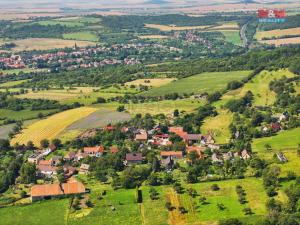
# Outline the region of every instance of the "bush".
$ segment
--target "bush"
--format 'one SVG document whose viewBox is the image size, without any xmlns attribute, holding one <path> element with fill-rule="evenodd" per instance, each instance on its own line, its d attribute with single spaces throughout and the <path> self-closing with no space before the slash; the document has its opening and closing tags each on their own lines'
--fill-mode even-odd
<svg viewBox="0 0 300 225">
<path fill-rule="evenodd" d="M 211 187 L 212 192 L 213 191 L 217 191 L 220 190 L 219 186 L 217 184 L 213 184 Z"/>
</svg>

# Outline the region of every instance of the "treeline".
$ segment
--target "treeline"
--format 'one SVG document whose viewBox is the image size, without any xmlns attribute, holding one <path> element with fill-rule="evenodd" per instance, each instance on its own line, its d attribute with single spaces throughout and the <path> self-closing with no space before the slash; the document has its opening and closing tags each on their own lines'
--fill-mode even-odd
<svg viewBox="0 0 300 225">
<path fill-rule="evenodd" d="M 239 20 L 245 16 L 243 15 L 231 15 L 225 16 L 221 14 L 215 15 L 209 15 L 201 17 L 191 17 L 186 15 L 172 14 L 167 15 L 149 16 L 138 16 L 134 15 L 126 16 L 102 16 L 101 18 L 102 22 L 101 23 L 105 26 L 110 28 L 113 30 L 120 30 L 124 29 L 135 30 L 139 30 L 143 28 L 145 24 L 153 24 L 170 25 L 170 24 L 178 26 L 202 26 L 213 25 L 219 22 L 225 22 Z"/>
<path fill-rule="evenodd" d="M 36 23 L 32 23 L 34 24 L 29 24 L 18 26 L 12 24 L 7 26 L 6 27 L 1 29 L 0 36 L 0 37 L 7 38 L 15 39 L 34 38 L 62 38 L 63 33 L 66 33 L 74 31 L 74 28 L 71 28 L 57 24 L 55 25 L 46 25 L 48 26 L 38 24 Z"/>
<path fill-rule="evenodd" d="M 300 26 L 300 15 L 292 15 L 294 16 L 289 16 L 287 17 L 285 22 L 283 23 L 261 23 L 261 25 L 259 27 L 260 30 L 269 31 L 267 30 L 281 29 L 296 28 Z"/>
</svg>

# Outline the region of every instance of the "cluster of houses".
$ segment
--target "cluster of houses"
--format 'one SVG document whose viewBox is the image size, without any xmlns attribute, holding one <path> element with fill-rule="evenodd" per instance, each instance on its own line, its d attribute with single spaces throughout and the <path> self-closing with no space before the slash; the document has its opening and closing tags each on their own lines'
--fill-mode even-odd
<svg viewBox="0 0 300 225">
<path fill-rule="evenodd" d="M 21 69 L 25 68 L 25 64 L 20 55 L 15 55 L 13 54 L 9 57 L 4 57 L 0 58 L 0 69 Z"/>
<path fill-rule="evenodd" d="M 280 116 L 276 117 L 272 117 L 277 121 L 266 125 L 262 126 L 262 131 L 265 133 L 270 133 L 268 132 L 276 133 L 282 130 L 283 128 L 284 123 L 289 119 L 289 115 L 288 112 L 283 112 Z"/>
<path fill-rule="evenodd" d="M 192 134 L 184 131 L 183 127 L 169 127 L 167 133 L 162 132 L 159 125 L 148 131 L 140 129 L 123 127 L 120 131 L 125 132 L 130 132 L 134 134 L 134 140 L 139 143 L 142 147 L 159 149 L 161 148 L 159 160 L 162 167 L 168 170 L 172 170 L 177 160 L 184 159 L 186 154 L 194 153 L 198 159 L 202 159 L 206 157 L 205 151 L 209 149 L 212 153 L 211 159 L 213 163 L 221 163 L 226 160 L 230 160 L 239 157 L 245 160 L 249 159 L 251 156 L 247 150 L 244 150 L 239 153 L 227 152 L 229 153 L 218 154 L 220 146 L 215 144 L 214 138 L 210 135 Z M 81 163 L 81 160 L 88 157 L 101 157 L 108 152 L 111 154 L 115 154 L 119 152 L 118 146 L 111 146 L 109 150 L 100 145 L 101 146 L 85 147 L 81 150 L 73 151 L 68 152 L 64 157 L 58 156 L 49 157 L 49 155 L 56 150 L 54 145 L 45 150 L 36 152 L 28 157 L 28 162 L 36 165 L 38 175 L 45 177 L 51 177 L 57 175 L 57 171 L 59 167 L 62 167 L 66 180 L 73 180 L 73 182 L 68 182 L 64 184 L 55 184 L 33 185 L 31 193 L 32 202 L 33 201 L 45 198 L 50 198 L 56 196 L 78 193 L 84 193 L 86 188 L 79 182 L 74 182 L 73 175 L 78 173 L 81 174 L 89 174 L 90 168 L 90 164 Z M 124 166 L 130 166 L 144 163 L 145 159 L 141 151 L 126 153 L 123 162 Z M 171 135 L 175 134 L 181 138 L 185 144 L 185 151 L 175 151 L 171 150 L 167 151 L 165 147 L 172 146 Z M 115 128 L 112 126 L 108 126 L 104 129 L 112 132 Z M 77 163 L 78 167 L 73 167 L 74 163 Z"/>
</svg>

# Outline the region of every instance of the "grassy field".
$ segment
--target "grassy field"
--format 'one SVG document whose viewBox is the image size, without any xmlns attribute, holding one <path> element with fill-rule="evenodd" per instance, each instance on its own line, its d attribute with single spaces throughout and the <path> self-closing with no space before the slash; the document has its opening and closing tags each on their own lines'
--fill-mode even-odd
<svg viewBox="0 0 300 225">
<path fill-rule="evenodd" d="M 91 32 L 86 31 L 82 31 L 82 32 L 69 33 L 63 34 L 63 38 L 66 39 L 74 40 L 85 41 L 90 41 L 97 42 L 99 40 L 96 34 L 95 34 Z"/>
<path fill-rule="evenodd" d="M 158 96 L 176 92 L 181 94 L 186 93 L 202 93 L 206 92 L 210 93 L 222 90 L 226 88 L 227 83 L 234 80 L 240 80 L 249 75 L 250 71 L 234 71 L 230 72 L 218 72 L 204 73 L 197 75 L 181 79 L 166 85 L 156 88 L 150 90 L 142 95 L 151 96 Z"/>
<path fill-rule="evenodd" d="M 131 114 L 135 114 L 139 113 L 144 114 L 148 113 L 153 114 L 153 115 L 162 113 L 165 114 L 172 114 L 176 108 L 177 110 L 182 111 L 190 112 L 201 106 L 205 104 L 205 101 L 199 100 L 190 100 L 184 99 L 182 100 L 174 100 L 176 101 L 171 100 L 167 100 L 156 102 L 145 103 L 137 104 L 131 104 L 125 105 L 125 109 Z"/>
<path fill-rule="evenodd" d="M 12 130 L 15 125 L 14 123 L 12 124 L 4 125 L 0 126 L 0 137 L 3 138 L 9 138 L 9 134 Z M 24 126 L 27 126 L 37 121 L 38 120 L 34 119 L 32 120 L 28 120 L 24 121 Z"/>
<path fill-rule="evenodd" d="M 296 128 L 296 129 L 279 132 L 276 136 L 268 137 L 264 138 L 254 139 L 252 145 L 253 151 L 257 153 L 261 158 L 268 160 L 274 161 L 274 154 L 278 152 L 283 152 L 286 157 L 287 157 L 288 161 L 287 163 L 281 164 L 275 159 L 275 163 L 281 168 L 281 176 L 286 176 L 288 171 L 294 171 L 298 175 L 300 175 L 299 158 L 297 151 L 298 146 L 300 143 L 300 128 Z M 266 144 L 269 144 L 271 147 L 270 151 L 265 148 Z"/>
<path fill-rule="evenodd" d="M 82 27 L 85 25 L 79 21 L 74 19 L 75 20 L 50 20 L 35 22 L 37 23 L 44 26 L 55 25 L 59 25 L 69 27 Z"/>
<path fill-rule="evenodd" d="M 269 83 L 273 80 L 282 78 L 284 76 L 288 77 L 292 77 L 295 75 L 287 70 L 279 70 L 277 71 L 264 71 L 259 74 L 260 75 L 255 76 L 252 80 L 245 84 L 242 88 L 228 92 L 222 98 L 223 102 L 221 101 L 223 103 L 231 99 L 237 99 L 242 97 L 248 92 L 246 91 L 251 91 L 254 95 L 254 105 L 259 106 L 263 106 L 272 105 L 274 102 L 276 98 L 276 94 L 272 91 L 269 90 Z"/>
<path fill-rule="evenodd" d="M 239 28 L 238 24 L 235 22 L 231 22 L 233 23 L 225 23 L 221 25 L 210 28 L 208 29 L 211 30 L 238 30 Z"/>
<path fill-rule="evenodd" d="M 28 39 L 15 40 L 14 42 L 16 46 L 17 47 L 13 48 L 13 51 L 18 52 L 20 51 L 43 50 L 58 49 L 68 47 L 74 47 L 75 43 L 79 47 L 83 47 L 95 45 L 95 43 L 94 42 L 86 41 L 82 41 L 66 40 L 62 39 L 42 38 L 30 38 Z"/>
<path fill-rule="evenodd" d="M 146 86 L 159 87 L 170 83 L 176 79 L 172 78 L 155 78 L 153 79 L 139 79 L 129 82 L 125 83 L 126 86 L 134 85 L 137 86 L 141 85 Z"/>
<path fill-rule="evenodd" d="M 24 73 L 37 72 L 45 71 L 46 70 L 38 69 L 29 68 L 26 68 L 22 69 L 16 69 L 4 70 L 0 70 L 0 74 L 17 74 L 17 75 L 22 72 Z"/>
<path fill-rule="evenodd" d="M 170 26 L 166 25 L 152 24 L 145 24 L 145 27 L 148 28 L 158 29 L 162 31 L 178 31 L 189 30 L 200 29 L 204 29 L 208 27 L 209 26 Z"/>
<path fill-rule="evenodd" d="M 13 144 L 18 143 L 22 144 L 26 144 L 30 139 L 37 146 L 39 146 L 42 139 L 48 139 L 50 140 L 55 138 L 69 126 L 80 119 L 86 117 L 97 110 L 96 108 L 82 107 L 62 112 L 49 117 L 32 124 L 27 127 L 10 142 Z"/>
<path fill-rule="evenodd" d="M 216 143 L 220 144 L 224 144 L 229 142 L 231 135 L 229 128 L 229 126 L 231 123 L 233 119 L 233 114 L 227 111 L 228 110 L 223 110 L 219 109 L 217 117 L 210 117 L 204 120 L 204 122 L 202 126 L 201 127 L 201 132 L 204 133 L 211 133 L 214 137 Z"/>
<path fill-rule="evenodd" d="M 41 91 L 32 92 L 30 89 L 28 93 L 16 96 L 19 98 L 40 99 L 43 99 L 56 100 L 62 103 L 70 104 L 76 102 L 78 102 L 85 105 L 90 105 L 96 101 L 98 97 L 101 97 L 106 99 L 118 96 L 122 96 L 124 94 L 119 93 L 109 92 L 105 92 L 99 91 L 99 87 L 75 87 L 72 89 L 60 89 L 54 90 L 56 89 Z"/>
<path fill-rule="evenodd" d="M 258 40 L 262 40 L 264 38 L 271 38 L 275 37 L 276 38 L 281 37 L 287 35 L 300 35 L 300 27 L 296 27 L 298 28 L 283 29 L 279 29 L 267 31 L 258 31 L 256 34 L 257 41 Z"/>
<path fill-rule="evenodd" d="M 270 144 L 273 150 L 278 151 L 280 151 L 286 149 L 296 149 L 300 143 L 300 128 L 296 128 L 296 129 L 284 131 L 279 132 L 276 136 L 268 137 L 264 138 L 254 139 L 252 146 L 253 150 L 259 152 L 263 152 L 265 151 L 265 147 L 263 147 L 267 144 Z"/>
<path fill-rule="evenodd" d="M 229 42 L 236 45 L 242 45 L 242 41 L 240 37 L 239 30 L 220 30 L 220 31 L 225 37 L 225 41 Z"/>
<path fill-rule="evenodd" d="M 14 81 L 3 83 L 0 84 L 0 88 L 9 88 L 14 86 L 19 85 L 25 82 L 29 81 L 29 79 L 25 80 L 22 80 Z"/>
<path fill-rule="evenodd" d="M 28 109 L 23 110 L 19 111 L 15 111 L 7 109 L 0 109 L 0 125 L 2 121 L 1 120 L 5 118 L 7 119 L 18 120 L 28 120 L 37 118 L 39 113 L 43 113 L 43 115 L 48 115 L 56 111 L 55 109 L 53 110 L 44 110 L 32 111 Z"/>
<path fill-rule="evenodd" d="M 258 41 L 261 43 L 265 44 L 278 46 L 292 44 L 299 44 L 300 42 L 300 37 L 295 37 L 291 38 L 285 38 L 270 40 L 266 40 Z"/>
<path fill-rule="evenodd" d="M 155 187 L 159 194 L 159 200 L 151 200 L 149 194 L 149 186 L 141 186 L 143 201 L 140 205 L 136 203 L 136 189 L 123 190 L 125 189 L 114 190 L 108 185 L 103 185 L 94 180 L 81 176 L 79 177 L 91 191 L 89 196 L 94 205 L 93 209 L 86 209 L 80 210 L 74 213 L 68 210 L 69 203 L 67 199 L 61 200 L 51 200 L 33 204 L 26 206 L 16 206 L 0 209 L 0 223 L 6 225 L 29 225 L 33 224 L 46 225 L 58 224 L 75 225 L 117 225 L 121 224 L 128 225 L 165 225 L 169 224 L 174 225 L 184 224 L 191 225 L 207 225 L 216 224 L 219 219 L 232 218 L 239 218 L 245 221 L 254 221 L 265 214 L 265 203 L 267 199 L 262 183 L 262 179 L 253 178 L 249 178 L 238 180 L 231 180 L 215 182 L 209 182 L 193 184 L 183 184 L 184 189 L 191 187 L 195 189 L 199 195 L 198 197 L 193 198 L 186 193 L 180 195 L 174 192 L 172 188 L 168 186 L 163 186 Z M 248 202 L 244 205 L 240 205 L 235 189 L 236 185 L 241 185 L 246 193 L 246 198 Z M 165 206 L 165 201 L 169 201 L 177 208 L 172 211 L 168 212 Z M 250 207 L 254 214 L 247 216 L 244 215 L 243 208 Z M 211 191 L 211 185 L 216 182 L 221 189 L 218 191 Z M 207 198 L 207 203 L 203 205 L 199 203 L 199 196 L 203 196 Z M 177 209 L 181 206 L 185 207 L 187 213 L 181 215 Z M 107 193 L 102 200 L 96 199 L 104 189 Z M 224 204 L 225 209 L 220 211 L 217 207 L 218 202 Z M 115 210 L 111 210 L 111 206 L 115 208 Z"/>
<path fill-rule="evenodd" d="M 54 200 L 37 203 L 26 206 L 14 206 L 0 209 L 0 224 L 3 225 L 57 225 L 62 224 L 65 219 L 65 214 L 68 209 L 69 203 L 68 198 L 63 200 Z"/>
</svg>

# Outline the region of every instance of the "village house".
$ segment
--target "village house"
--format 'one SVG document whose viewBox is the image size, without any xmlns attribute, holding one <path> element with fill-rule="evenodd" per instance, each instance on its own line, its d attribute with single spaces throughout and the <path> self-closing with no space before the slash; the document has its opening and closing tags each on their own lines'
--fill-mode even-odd
<svg viewBox="0 0 300 225">
<path fill-rule="evenodd" d="M 77 153 L 75 151 L 71 151 L 69 152 L 64 156 L 64 160 L 67 161 L 76 161 L 76 155 Z"/>
<path fill-rule="evenodd" d="M 160 155 L 162 159 L 169 158 L 167 157 L 172 157 L 173 160 L 178 159 L 184 158 L 183 157 L 183 153 L 180 151 L 163 151 L 159 153 L 161 154 Z"/>
<path fill-rule="evenodd" d="M 188 146 L 186 149 L 187 154 L 189 154 L 193 152 L 197 152 L 196 153 L 199 159 L 203 159 L 204 157 L 204 152 L 206 149 L 205 147 L 199 146 Z"/>
<path fill-rule="evenodd" d="M 233 159 L 234 157 L 234 155 L 232 151 L 230 151 L 226 153 L 223 153 L 223 160 L 225 161 L 229 161 Z"/>
<path fill-rule="evenodd" d="M 141 153 L 127 153 L 126 156 L 124 163 L 124 165 L 128 165 L 141 164 L 143 161 L 143 157 Z"/>
<path fill-rule="evenodd" d="M 169 134 L 155 134 L 157 135 L 153 135 L 151 140 L 148 141 L 148 144 L 163 146 L 168 146 L 173 144 L 171 143 L 173 142 L 169 141 Z"/>
<path fill-rule="evenodd" d="M 251 158 L 251 156 L 249 152 L 245 149 L 241 152 L 241 157 L 243 160 L 247 160 Z"/>
<path fill-rule="evenodd" d="M 104 151 L 104 147 L 102 146 L 97 146 L 95 147 L 84 147 L 83 152 L 91 157 L 100 157 L 102 156 Z"/>
<path fill-rule="evenodd" d="M 41 200 L 45 199 L 49 199 L 66 195 L 73 195 L 82 194 L 86 192 L 86 190 L 84 186 L 81 182 L 74 182 L 60 184 L 58 183 L 56 184 L 50 184 L 36 185 L 32 186 L 31 191 L 31 200 L 32 202 Z"/>
<path fill-rule="evenodd" d="M 215 163 L 222 163 L 223 161 L 221 157 L 216 153 L 213 153 L 212 158 L 212 162 Z"/>
<path fill-rule="evenodd" d="M 144 142 L 148 140 L 148 136 L 147 132 L 143 132 L 143 133 L 136 134 L 135 136 L 135 140 L 138 141 Z"/>
<path fill-rule="evenodd" d="M 162 158 L 160 163 L 162 167 L 166 169 L 167 170 L 172 170 L 174 166 L 175 163 L 172 157 L 170 156 L 166 157 L 168 158 Z"/>
<path fill-rule="evenodd" d="M 43 157 L 41 154 L 35 153 L 33 154 L 28 157 L 28 161 L 29 163 L 38 164 L 39 162 Z"/>
<path fill-rule="evenodd" d="M 85 174 L 85 175 L 89 174 L 89 170 L 90 166 L 89 164 L 81 164 L 79 171 L 79 174 Z"/>
</svg>

